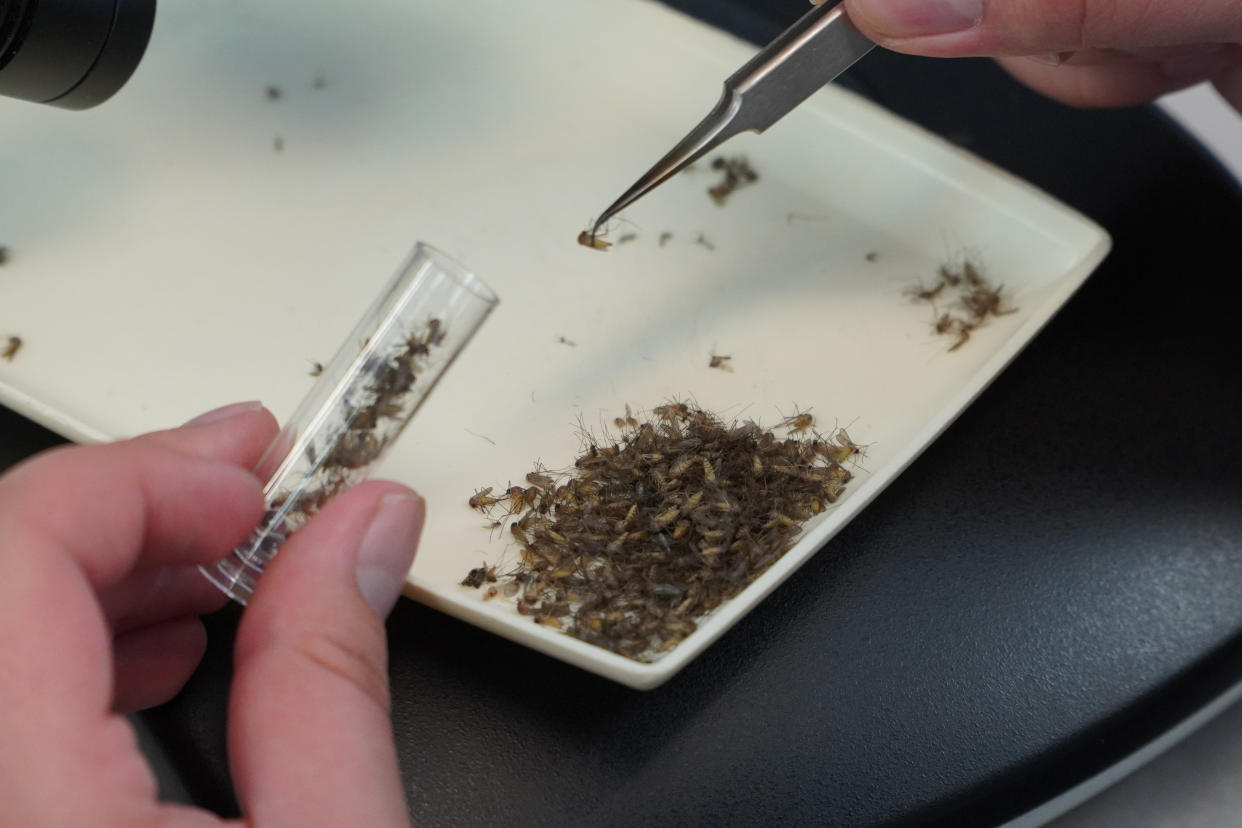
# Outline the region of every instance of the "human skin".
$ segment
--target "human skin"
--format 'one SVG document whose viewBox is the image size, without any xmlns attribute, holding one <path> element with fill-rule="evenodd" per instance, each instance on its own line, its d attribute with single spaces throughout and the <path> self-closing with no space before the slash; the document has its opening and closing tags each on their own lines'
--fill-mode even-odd
<svg viewBox="0 0 1242 828">
<path fill-rule="evenodd" d="M 1051 97 L 1073 106 L 1108 107 L 1141 104 L 1169 92 L 1208 80 L 1239 113 L 1242 106 L 1242 4 L 1234 0 L 844 0 L 852 22 L 883 47 L 910 54 L 939 57 L 990 56 L 1023 83 Z"/>
<path fill-rule="evenodd" d="M 290 540 L 267 568 L 241 621 L 236 639 L 227 733 L 231 768 L 244 820 L 229 822 L 205 811 L 157 801 L 157 784 L 123 713 L 167 700 L 183 686 L 202 656 L 207 636 L 197 616 L 221 607 L 226 599 L 195 567 L 221 559 L 250 533 L 263 512 L 261 483 L 249 472 L 278 429 L 272 415 L 257 404 L 239 404 L 203 416 L 182 427 L 112 444 L 53 448 L 0 477 L 0 650 L 6 657 L 0 680 L 0 790 L 5 824 L 49 826 L 408 825 L 391 728 L 383 619 L 396 601 L 423 523 L 424 502 L 408 488 L 391 482 L 366 482 L 336 498 Z"/>
</svg>

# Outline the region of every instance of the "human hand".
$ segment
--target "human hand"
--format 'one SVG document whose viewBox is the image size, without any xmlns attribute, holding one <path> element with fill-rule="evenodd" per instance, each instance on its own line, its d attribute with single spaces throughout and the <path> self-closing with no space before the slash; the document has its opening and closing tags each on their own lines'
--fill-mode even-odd
<svg viewBox="0 0 1242 828">
<path fill-rule="evenodd" d="M 1013 76 L 1040 92 L 1075 106 L 1125 106 L 1149 101 L 1165 93 L 1210 80 L 1224 98 L 1242 113 L 1242 5 L 1234 0 L 845 0 L 846 9 L 857 27 L 882 46 L 906 53 L 940 57 L 994 56 Z"/>
<path fill-rule="evenodd" d="M 122 712 L 162 702 L 178 692 L 202 656 L 206 636 L 198 615 L 220 607 L 226 599 L 195 568 L 222 558 L 255 527 L 263 511 L 261 484 L 249 471 L 276 432 L 276 421 L 257 404 L 240 404 L 206 414 L 182 427 L 107 445 L 54 448 L 0 476 L 0 645 L 6 667 L 0 675 L 0 793 L 4 824 L 52 826 L 202 826 L 222 822 L 209 813 L 156 801 L 157 785 Z M 293 537 L 267 568 L 238 629 L 228 728 L 230 764 L 242 808 L 250 825 L 408 825 L 388 712 L 386 653 L 383 619 L 398 597 L 423 522 L 423 503 L 412 491 L 395 483 L 369 482 L 340 495 Z"/>
</svg>

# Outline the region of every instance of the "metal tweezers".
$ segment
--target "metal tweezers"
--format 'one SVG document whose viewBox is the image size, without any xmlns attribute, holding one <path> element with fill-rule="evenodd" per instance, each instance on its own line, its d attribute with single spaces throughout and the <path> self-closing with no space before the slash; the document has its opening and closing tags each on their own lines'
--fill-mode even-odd
<svg viewBox="0 0 1242 828">
<path fill-rule="evenodd" d="M 841 0 L 826 0 L 801 18 L 725 81 L 723 96 L 705 119 L 599 216 L 591 232 L 592 240 L 610 218 L 645 194 L 731 137 L 745 131 L 763 132 L 820 88 L 832 80 L 871 50 L 875 44 L 856 29 L 846 15 Z"/>
</svg>

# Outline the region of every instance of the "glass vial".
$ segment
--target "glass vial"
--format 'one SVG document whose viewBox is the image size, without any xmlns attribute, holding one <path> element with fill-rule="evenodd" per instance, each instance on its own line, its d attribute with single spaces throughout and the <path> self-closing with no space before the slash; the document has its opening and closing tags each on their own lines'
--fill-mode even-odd
<svg viewBox="0 0 1242 828">
<path fill-rule="evenodd" d="M 253 594 L 259 576 L 287 538 L 315 514 L 332 497 L 366 478 L 420 407 L 437 381 L 499 301 L 484 282 L 432 246 L 421 243 L 366 313 L 261 458 L 254 472 L 265 481 L 265 515 L 255 531 L 224 560 L 200 569 L 211 582 L 244 605 Z"/>
</svg>

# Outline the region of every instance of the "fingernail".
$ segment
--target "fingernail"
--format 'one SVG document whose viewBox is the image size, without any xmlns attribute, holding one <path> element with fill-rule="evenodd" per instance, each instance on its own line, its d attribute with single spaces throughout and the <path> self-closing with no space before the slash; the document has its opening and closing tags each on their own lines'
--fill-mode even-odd
<svg viewBox="0 0 1242 828">
<path fill-rule="evenodd" d="M 898 38 L 949 33 L 967 29 L 979 24 L 983 17 L 983 0 L 872 0 L 860 5 L 860 12 L 870 24 L 886 36 Z"/>
<path fill-rule="evenodd" d="M 262 409 L 262 403 L 257 401 L 235 403 L 211 410 L 196 417 L 186 422 L 184 426 L 202 425 L 220 421 L 232 417 Z"/>
<path fill-rule="evenodd" d="M 417 540 L 422 501 L 418 496 L 406 493 L 393 493 L 383 496 L 360 546 L 355 573 L 357 584 L 364 597 L 381 618 L 386 617 L 396 603 L 412 562 Z"/>
</svg>

